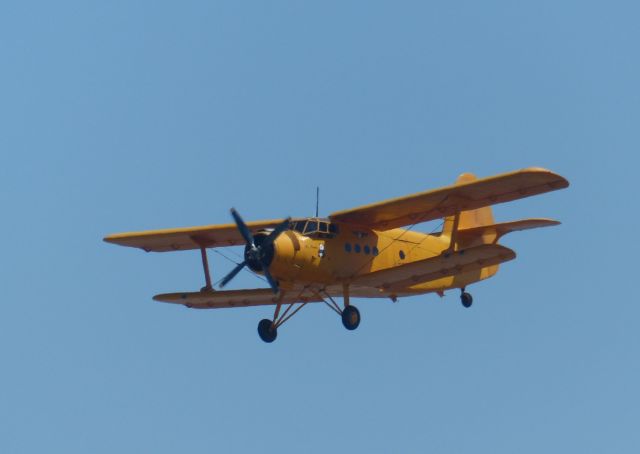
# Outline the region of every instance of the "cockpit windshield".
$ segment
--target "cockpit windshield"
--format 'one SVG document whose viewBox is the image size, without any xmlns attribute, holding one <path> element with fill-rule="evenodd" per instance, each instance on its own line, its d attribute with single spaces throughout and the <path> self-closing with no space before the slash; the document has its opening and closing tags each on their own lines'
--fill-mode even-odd
<svg viewBox="0 0 640 454">
<path fill-rule="evenodd" d="M 309 236 L 323 238 L 332 238 L 338 233 L 338 229 L 336 225 L 328 221 L 313 219 L 306 220 L 292 221 L 290 228 L 295 231 L 304 235 Z"/>
<path fill-rule="evenodd" d="M 308 221 L 305 228 L 304 233 L 306 234 L 310 234 L 314 233 L 318 231 L 318 222 L 316 221 Z"/>
<path fill-rule="evenodd" d="M 304 229 L 306 224 L 306 221 L 298 221 L 296 222 L 292 222 L 291 227 L 291 229 L 300 233 L 304 233 Z"/>
</svg>

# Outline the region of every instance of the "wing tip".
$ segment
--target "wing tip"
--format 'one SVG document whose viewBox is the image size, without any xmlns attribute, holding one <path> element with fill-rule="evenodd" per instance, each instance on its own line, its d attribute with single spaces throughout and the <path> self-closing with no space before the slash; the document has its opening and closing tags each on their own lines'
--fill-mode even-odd
<svg viewBox="0 0 640 454">
<path fill-rule="evenodd" d="M 113 244 L 117 244 L 116 239 L 114 236 L 115 235 L 108 235 L 104 237 L 101 240 L 107 243 Z"/>
<path fill-rule="evenodd" d="M 183 292 L 181 293 L 169 293 L 157 294 L 152 297 L 153 300 L 159 302 L 179 304 L 187 304 L 188 302 L 189 292 Z"/>
<path fill-rule="evenodd" d="M 549 184 L 553 184 L 553 189 L 562 189 L 566 188 L 570 186 L 570 182 L 566 178 L 559 174 L 546 168 L 534 166 L 522 169 L 520 172 L 527 173 L 546 174 L 554 178 L 554 181 Z"/>
</svg>

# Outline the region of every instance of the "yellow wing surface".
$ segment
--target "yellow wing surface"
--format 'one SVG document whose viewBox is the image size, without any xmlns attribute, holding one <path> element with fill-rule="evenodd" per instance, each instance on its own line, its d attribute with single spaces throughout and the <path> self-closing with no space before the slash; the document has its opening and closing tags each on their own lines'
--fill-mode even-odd
<svg viewBox="0 0 640 454">
<path fill-rule="evenodd" d="M 486 226 L 482 226 L 461 230 L 458 233 L 458 240 L 462 242 L 469 238 L 477 238 L 486 235 L 494 235 L 496 241 L 505 235 L 512 232 L 525 230 L 544 227 L 555 226 L 560 225 L 560 222 L 555 220 L 543 218 L 533 218 L 494 224 Z"/>
<path fill-rule="evenodd" d="M 513 259 L 517 256 L 513 250 L 497 244 L 490 244 L 470 248 L 421 260 L 356 277 L 351 283 L 358 285 L 373 287 L 387 290 L 406 288 L 421 283 L 502 263 Z"/>
<path fill-rule="evenodd" d="M 352 280 L 351 284 L 360 287 L 367 287 L 388 290 L 401 290 L 420 283 L 464 272 L 471 271 L 505 262 L 515 258 L 514 251 L 499 245 L 483 245 L 464 250 L 442 255 L 396 267 L 360 276 Z M 275 295 L 271 289 L 246 289 L 243 290 L 186 292 L 159 294 L 152 298 L 157 301 L 183 305 L 190 308 L 208 309 L 272 305 L 276 305 L 280 296 L 283 304 L 299 302 L 322 302 L 322 299 L 311 291 L 296 289 L 287 291 L 283 296 Z"/>
<path fill-rule="evenodd" d="M 457 212 L 471 210 L 487 206 L 510 201 L 568 187 L 569 183 L 565 178 L 548 170 L 540 168 L 528 168 L 517 171 L 458 184 L 376 203 L 334 213 L 330 215 L 330 220 L 360 225 L 379 230 L 386 230 L 433 220 L 453 215 Z"/>
<path fill-rule="evenodd" d="M 184 305 L 191 308 L 210 309 L 220 308 L 243 307 L 266 305 L 275 305 L 278 301 L 278 295 L 275 295 L 271 289 L 246 289 L 244 290 L 216 291 L 190 292 L 180 293 L 171 293 L 155 295 L 153 299 L 157 301 Z M 323 300 L 316 296 L 308 295 L 301 295 L 299 291 L 286 293 L 282 299 L 282 304 L 287 304 L 297 302 L 320 302 Z"/>
<path fill-rule="evenodd" d="M 205 226 L 167 229 L 113 234 L 105 237 L 104 241 L 124 246 L 139 248 L 149 252 L 161 252 L 207 248 L 241 245 L 245 244 L 241 234 L 235 224 L 222 224 Z M 250 222 L 246 223 L 249 229 L 254 233 L 259 230 L 276 227 L 283 219 Z"/>
</svg>

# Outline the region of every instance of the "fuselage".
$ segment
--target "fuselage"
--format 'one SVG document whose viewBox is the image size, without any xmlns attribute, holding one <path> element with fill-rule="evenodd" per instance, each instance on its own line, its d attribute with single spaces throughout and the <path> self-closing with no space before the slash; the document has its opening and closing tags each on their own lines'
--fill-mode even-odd
<svg viewBox="0 0 640 454">
<path fill-rule="evenodd" d="M 450 237 L 440 233 L 428 234 L 402 229 L 379 231 L 343 223 L 334 223 L 324 219 L 308 218 L 291 221 L 292 228 L 279 235 L 275 242 L 274 254 L 270 269 L 273 276 L 277 278 L 283 288 L 295 285 L 321 286 L 331 293 L 340 294 L 343 286 L 358 276 L 437 256 L 450 246 Z M 475 272 L 449 276 L 426 282 L 421 282 L 391 294 L 380 289 L 353 286 L 350 290 L 354 296 L 369 297 L 381 297 L 442 291 L 451 288 L 461 288 L 471 283 L 489 277 L 497 271 L 497 266 L 483 268 Z"/>
</svg>

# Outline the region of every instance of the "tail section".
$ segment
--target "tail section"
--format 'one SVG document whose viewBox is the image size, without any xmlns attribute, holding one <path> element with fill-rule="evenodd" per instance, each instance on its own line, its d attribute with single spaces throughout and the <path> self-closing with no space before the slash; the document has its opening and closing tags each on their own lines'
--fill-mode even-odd
<svg viewBox="0 0 640 454">
<path fill-rule="evenodd" d="M 491 206 L 460 212 L 456 227 L 456 216 L 449 216 L 444 218 L 444 224 L 441 237 L 449 243 L 449 247 L 444 251 L 465 250 L 483 245 L 496 244 L 502 236 L 511 232 L 536 228 L 558 225 L 559 222 L 549 219 L 527 219 L 495 224 Z M 470 283 L 489 278 L 497 273 L 500 265 L 496 263 L 483 266 L 480 270 L 459 275 L 460 282 Z M 464 173 L 458 177 L 455 184 L 464 184 L 469 183 L 477 179 L 472 173 Z M 463 288 L 465 284 L 461 284 L 459 288 Z"/>
<path fill-rule="evenodd" d="M 465 211 L 461 212 L 458 227 L 458 231 L 493 225 L 495 223 L 491 207 L 487 206 L 473 210 Z M 453 231 L 455 215 L 444 218 L 443 236 L 450 237 Z M 468 183 L 472 181 L 477 180 L 476 176 L 470 173 L 464 173 L 457 178 L 456 184 Z"/>
<path fill-rule="evenodd" d="M 444 217 L 443 236 L 456 244 L 451 244 L 454 250 L 465 249 L 486 244 L 493 244 L 497 243 L 497 239 L 496 234 L 490 231 L 485 233 L 485 230 L 490 229 L 495 223 L 492 210 L 490 206 L 486 206 L 477 209 L 460 212 L 458 222 L 457 229 L 455 223 L 455 216 Z M 468 277 L 471 282 L 486 279 L 496 274 L 499 268 L 499 264 L 493 264 L 481 268 Z M 456 184 L 463 184 L 471 182 L 478 179 L 473 173 L 462 173 L 456 181 Z M 460 235 L 465 231 L 474 231 L 479 233 L 471 236 Z"/>
</svg>

